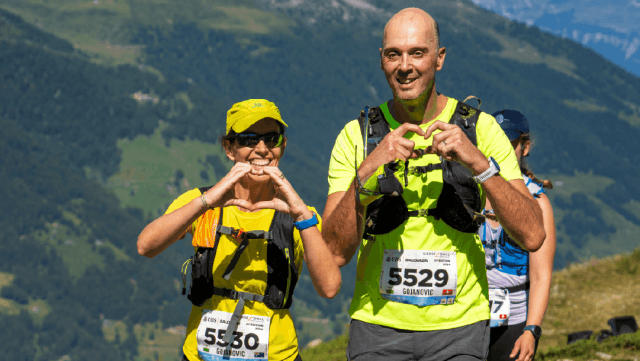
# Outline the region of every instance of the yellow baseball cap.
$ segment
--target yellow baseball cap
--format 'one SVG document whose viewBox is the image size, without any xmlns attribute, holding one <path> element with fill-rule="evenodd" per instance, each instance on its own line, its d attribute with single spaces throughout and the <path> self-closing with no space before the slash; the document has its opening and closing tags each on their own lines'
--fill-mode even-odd
<svg viewBox="0 0 640 361">
<path fill-rule="evenodd" d="M 289 126 L 282 120 L 279 110 L 275 104 L 265 99 L 250 99 L 235 104 L 229 109 L 227 113 L 226 134 L 228 135 L 232 128 L 236 133 L 241 133 L 260 120 L 266 118 L 271 118 L 276 120 L 285 126 Z"/>
</svg>

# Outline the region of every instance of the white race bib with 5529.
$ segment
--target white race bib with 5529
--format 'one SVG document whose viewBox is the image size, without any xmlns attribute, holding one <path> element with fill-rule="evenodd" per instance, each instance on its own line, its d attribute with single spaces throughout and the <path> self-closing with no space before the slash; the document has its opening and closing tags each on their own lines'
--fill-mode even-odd
<svg viewBox="0 0 640 361">
<path fill-rule="evenodd" d="M 510 315 L 510 305 L 509 292 L 505 289 L 489 289 L 489 300 L 491 316 L 490 327 L 498 327 L 502 326 L 506 324 Z"/>
<path fill-rule="evenodd" d="M 446 251 L 400 250 L 386 250 L 384 252 L 379 286 L 380 294 L 384 298 L 392 301 L 420 306 L 453 304 L 456 296 L 457 278 L 457 271 L 456 252 Z"/>
<path fill-rule="evenodd" d="M 237 327 L 229 344 L 222 341 L 233 313 L 211 310 L 203 310 L 202 317 L 197 332 L 197 348 L 200 358 L 206 361 L 234 361 L 255 360 L 268 361 L 268 350 L 270 323 L 270 318 L 264 316 L 246 315 L 242 315 Z"/>
</svg>

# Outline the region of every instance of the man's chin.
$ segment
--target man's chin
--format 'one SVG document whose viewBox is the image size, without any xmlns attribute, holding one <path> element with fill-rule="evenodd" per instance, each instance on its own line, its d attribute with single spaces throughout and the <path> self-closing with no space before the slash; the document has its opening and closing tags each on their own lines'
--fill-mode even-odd
<svg viewBox="0 0 640 361">
<path fill-rule="evenodd" d="M 394 94 L 394 99 L 399 102 L 406 106 L 417 106 L 425 102 L 427 97 L 428 92 L 424 92 L 420 93 L 416 90 L 412 91 L 399 91 Z"/>
</svg>

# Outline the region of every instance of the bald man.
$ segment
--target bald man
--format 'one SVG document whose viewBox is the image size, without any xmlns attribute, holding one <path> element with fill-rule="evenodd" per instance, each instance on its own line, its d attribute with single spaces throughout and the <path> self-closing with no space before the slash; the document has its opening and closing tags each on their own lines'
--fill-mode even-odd
<svg viewBox="0 0 640 361">
<path fill-rule="evenodd" d="M 359 248 L 355 290 L 350 309 L 351 320 L 347 353 L 348 360 L 485 360 L 489 342 L 489 300 L 483 247 L 476 233 L 484 196 L 488 197 L 501 224 L 524 249 L 534 251 L 540 247 L 545 236 L 540 210 L 524 184 L 512 146 L 500 127 L 491 116 L 469 107 L 436 91 L 436 73 L 443 68 L 447 49 L 440 47 L 438 25 L 427 12 L 410 7 L 397 13 L 386 25 L 380 52 L 380 64 L 393 94 L 392 99 L 365 113 L 370 114 L 348 123 L 337 138 L 331 157 L 329 173 L 329 194 L 324 213 L 323 237 L 328 242 L 339 265 L 347 264 Z M 457 181 L 449 174 L 464 174 Z M 465 194 L 471 201 L 461 201 Z"/>
</svg>

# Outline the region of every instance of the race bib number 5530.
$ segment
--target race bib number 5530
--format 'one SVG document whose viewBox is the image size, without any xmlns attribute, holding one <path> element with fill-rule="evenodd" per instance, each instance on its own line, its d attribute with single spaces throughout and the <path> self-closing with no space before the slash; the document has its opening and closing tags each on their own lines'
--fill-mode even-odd
<svg viewBox="0 0 640 361">
<path fill-rule="evenodd" d="M 237 361 L 252 360 L 267 361 L 268 357 L 268 350 L 270 319 L 269 317 L 250 315 L 242 315 L 237 327 L 229 343 L 223 342 L 223 337 L 225 336 L 232 314 L 227 312 L 211 310 L 203 310 L 203 314 L 197 332 L 197 347 L 199 356 L 204 360 L 209 361 Z"/>
<path fill-rule="evenodd" d="M 380 292 L 383 298 L 397 302 L 422 306 L 445 304 L 453 304 L 456 296 L 457 276 L 456 252 L 411 250 L 385 250 L 382 262 L 382 268 L 379 286 Z"/>
</svg>

